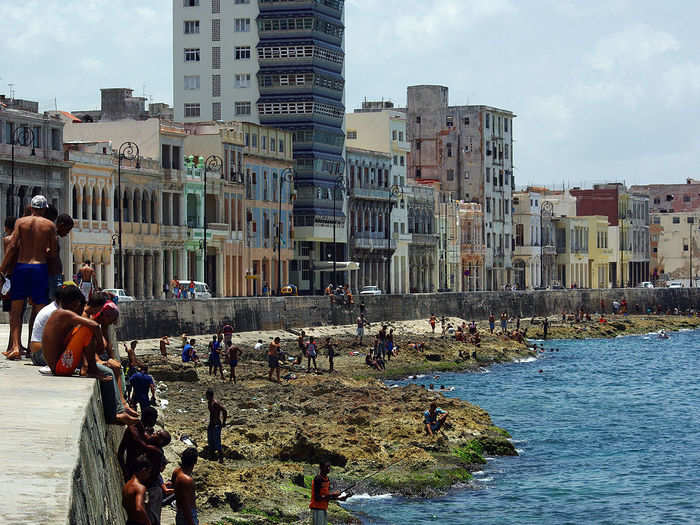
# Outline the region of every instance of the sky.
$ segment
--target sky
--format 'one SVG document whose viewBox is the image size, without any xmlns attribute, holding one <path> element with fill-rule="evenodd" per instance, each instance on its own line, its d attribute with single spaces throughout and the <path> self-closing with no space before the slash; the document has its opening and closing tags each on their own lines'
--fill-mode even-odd
<svg viewBox="0 0 700 525">
<path fill-rule="evenodd" d="M 407 85 L 438 84 L 449 87 L 450 105 L 486 104 L 515 112 L 514 151 L 516 185 L 585 186 L 600 182 L 651 183 L 682 183 L 687 177 L 700 178 L 700 114 L 700 38 L 695 21 L 700 19 L 700 2 L 625 0 L 346 0 L 346 110 L 359 107 L 363 99 L 388 99 L 405 106 Z M 171 0 L 0 0 L 0 34 L 4 35 L 0 60 L 0 93 L 7 93 L 12 82 L 16 97 L 40 101 L 41 109 L 98 109 L 100 87 L 129 87 L 155 101 L 172 103 L 172 32 Z"/>
</svg>

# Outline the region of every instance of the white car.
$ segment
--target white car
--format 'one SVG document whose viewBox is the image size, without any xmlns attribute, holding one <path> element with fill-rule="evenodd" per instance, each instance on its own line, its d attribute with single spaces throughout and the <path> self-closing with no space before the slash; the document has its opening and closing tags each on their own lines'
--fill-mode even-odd
<svg viewBox="0 0 700 525">
<path fill-rule="evenodd" d="M 670 288 L 681 288 L 683 287 L 681 282 L 679 281 L 671 281 L 667 283 L 667 287 Z"/>
<path fill-rule="evenodd" d="M 380 295 L 383 293 L 382 292 L 378 287 L 373 285 L 368 285 L 370 286 L 365 286 L 361 289 L 360 294 L 361 295 Z"/>
<path fill-rule="evenodd" d="M 116 298 L 116 303 L 123 302 L 130 302 L 136 299 L 132 296 L 127 295 L 124 289 L 104 289 L 103 291 L 113 294 Z"/>
<path fill-rule="evenodd" d="M 640 283 L 639 283 L 638 287 L 643 288 L 654 288 L 654 286 L 652 282 L 642 282 Z"/>
</svg>

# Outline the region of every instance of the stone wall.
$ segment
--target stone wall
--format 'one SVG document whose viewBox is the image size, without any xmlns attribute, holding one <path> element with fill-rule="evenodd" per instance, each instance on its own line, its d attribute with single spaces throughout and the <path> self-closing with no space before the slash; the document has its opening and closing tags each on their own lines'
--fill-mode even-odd
<svg viewBox="0 0 700 525">
<path fill-rule="evenodd" d="M 151 338 L 183 334 L 198 335 L 217 332 L 225 323 L 231 323 L 237 331 L 250 331 L 334 324 L 352 324 L 359 312 L 359 296 L 353 308 L 331 304 L 328 297 L 306 297 L 237 298 L 202 300 L 172 300 L 140 301 L 120 304 L 121 314 L 118 336 L 120 340 Z M 602 298 L 609 313 L 612 300 L 626 298 L 631 313 L 646 311 L 647 306 L 661 305 L 665 308 L 700 308 L 700 291 L 696 289 L 590 289 L 545 291 L 485 292 L 367 296 L 362 298 L 366 306 L 366 316 L 369 321 L 427 319 L 432 313 L 469 319 L 485 319 L 491 312 L 497 314 L 503 311 L 523 317 L 559 314 L 563 311 L 571 312 L 581 308 L 590 312 L 599 312 Z"/>
<path fill-rule="evenodd" d="M 85 413 L 81 428 L 79 454 L 73 474 L 67 525 L 112 525 L 125 523 L 126 517 L 122 505 L 122 495 L 123 479 L 117 457 L 117 450 L 124 431 L 123 427 L 107 425 L 104 418 L 99 386 L 96 382 L 93 393 L 85 408 Z"/>
</svg>

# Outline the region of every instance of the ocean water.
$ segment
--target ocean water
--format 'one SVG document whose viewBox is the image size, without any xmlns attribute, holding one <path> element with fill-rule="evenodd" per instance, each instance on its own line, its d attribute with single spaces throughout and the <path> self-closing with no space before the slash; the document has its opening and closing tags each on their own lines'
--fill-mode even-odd
<svg viewBox="0 0 700 525">
<path fill-rule="evenodd" d="M 520 457 L 491 458 L 468 486 L 452 490 L 447 496 L 432 500 L 407 499 L 396 497 L 353 497 L 345 506 L 361 514 L 366 524 L 583 524 L 700 524 L 700 330 L 673 333 L 667 341 L 652 335 L 624 337 L 609 340 L 547 341 L 547 351 L 534 361 L 499 365 L 481 373 L 444 374 L 437 380 L 427 376 L 413 381 L 422 384 L 434 383 L 456 388 L 446 394 L 465 399 L 487 409 L 495 424 L 509 430 Z"/>
</svg>

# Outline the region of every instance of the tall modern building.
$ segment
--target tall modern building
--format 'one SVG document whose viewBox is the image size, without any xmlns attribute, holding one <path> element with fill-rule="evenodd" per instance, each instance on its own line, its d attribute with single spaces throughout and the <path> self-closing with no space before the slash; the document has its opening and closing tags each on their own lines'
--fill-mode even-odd
<svg viewBox="0 0 700 525">
<path fill-rule="evenodd" d="M 337 180 L 344 177 L 344 0 L 173 0 L 173 74 L 175 117 L 178 121 L 241 120 L 293 131 L 293 152 L 296 165 L 294 182 L 297 193 L 294 208 L 295 236 L 295 265 L 290 270 L 301 291 L 321 290 L 333 276 L 329 273 L 331 261 L 347 262 L 344 193 Z M 340 264 L 336 270 L 343 273 L 347 265 Z"/>
</svg>

